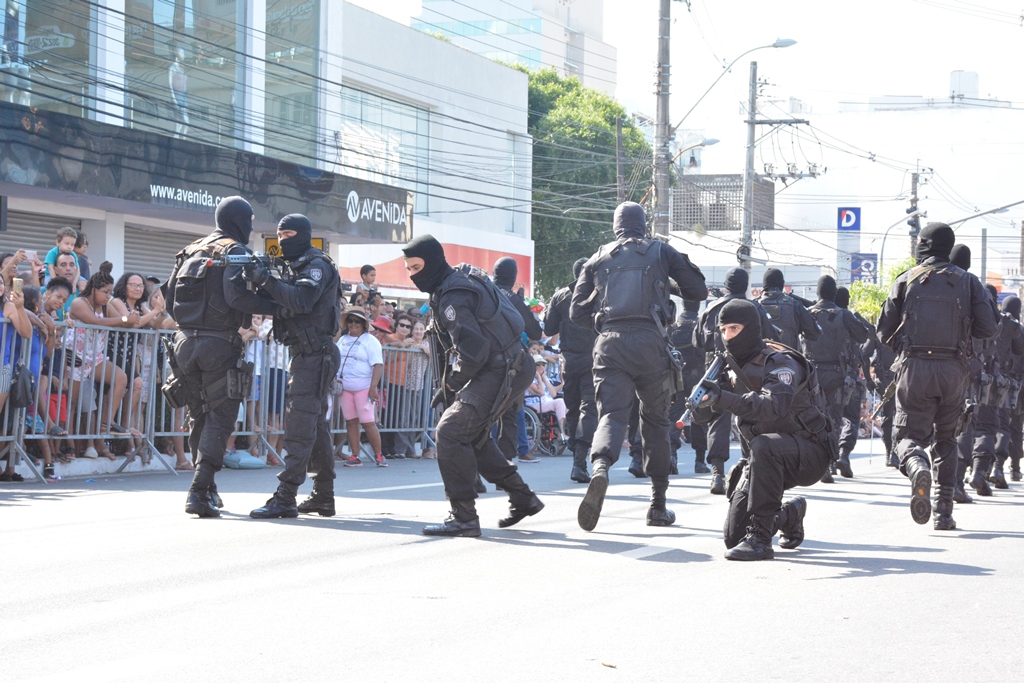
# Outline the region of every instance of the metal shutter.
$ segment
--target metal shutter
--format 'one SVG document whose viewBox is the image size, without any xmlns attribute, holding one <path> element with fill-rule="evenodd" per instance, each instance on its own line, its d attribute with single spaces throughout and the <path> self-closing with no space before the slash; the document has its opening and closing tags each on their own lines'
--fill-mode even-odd
<svg viewBox="0 0 1024 683">
<path fill-rule="evenodd" d="M 202 235 L 166 230 L 146 230 L 126 225 L 124 233 L 124 251 L 125 272 L 137 272 L 145 277 L 154 276 L 163 281 L 169 276 L 175 262 L 175 256 L 180 250 L 200 237 Z"/>
<path fill-rule="evenodd" d="M 61 228 L 67 226 L 81 231 L 81 221 L 77 219 L 28 213 L 14 210 L 8 212 L 8 230 L 0 233 L 0 253 L 14 252 L 19 249 L 36 250 L 40 261 L 44 260 L 49 250 L 55 246 L 56 233 Z"/>
</svg>

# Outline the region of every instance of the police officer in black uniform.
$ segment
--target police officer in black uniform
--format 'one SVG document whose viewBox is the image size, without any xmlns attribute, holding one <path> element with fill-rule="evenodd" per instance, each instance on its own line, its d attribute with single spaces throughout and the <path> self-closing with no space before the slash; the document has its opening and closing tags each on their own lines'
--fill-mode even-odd
<svg viewBox="0 0 1024 683">
<path fill-rule="evenodd" d="M 544 333 L 550 336 L 558 335 L 560 352 L 565 360 L 565 367 L 562 388 L 566 409 L 565 429 L 568 437 L 568 447 L 573 454 L 573 463 L 570 478 L 579 483 L 589 483 L 591 479 L 588 473 L 588 457 L 597 423 L 596 401 L 593 378 L 593 349 L 597 337 L 592 328 L 584 328 L 572 322 L 569 315 L 571 300 L 576 284 L 576 279 L 557 290 L 549 303 L 544 322 Z M 573 277 L 578 278 L 586 259 L 579 259 L 573 264 Z"/>
<path fill-rule="evenodd" d="M 681 426 L 680 421 L 686 409 L 686 402 L 694 387 L 701 379 L 704 373 L 704 351 L 693 344 L 693 332 L 697 325 L 700 302 L 692 300 L 683 300 L 683 310 L 669 332 L 672 344 L 679 353 L 684 364 L 683 375 L 683 389 L 675 394 L 670 410 L 670 426 L 671 450 L 673 462 L 685 436 L 695 453 L 694 472 L 698 474 L 711 472 L 705 461 L 705 454 L 707 450 L 707 434 L 705 426 L 692 422 Z"/>
<path fill-rule="evenodd" d="M 870 374 L 867 370 L 869 363 L 865 361 L 862 344 L 848 338 L 844 355 L 846 376 L 844 386 L 853 386 L 849 400 L 842 407 L 842 422 L 839 438 L 839 459 L 837 463 L 840 474 L 845 478 L 853 478 L 850 455 L 856 446 L 859 434 L 862 403 Z M 868 339 L 873 338 L 875 331 L 873 325 L 858 313 L 849 310 L 850 292 L 846 287 L 838 287 L 835 302 L 838 307 L 850 313 L 863 326 Z"/>
<path fill-rule="evenodd" d="M 783 272 L 775 268 L 767 268 L 763 277 L 763 293 L 757 300 L 770 316 L 772 324 L 778 332 L 778 340 L 796 351 L 800 349 L 800 336 L 813 341 L 820 337 L 821 330 L 802 302 L 784 291 L 785 281 Z"/>
<path fill-rule="evenodd" d="M 716 300 L 706 307 L 694 332 L 694 345 L 699 347 L 709 354 L 705 363 L 709 366 L 714 358 L 711 354 L 724 351 L 724 345 L 718 326 L 718 316 L 721 306 L 733 299 L 746 299 L 746 293 L 749 283 L 749 273 L 741 268 L 732 268 L 726 275 L 725 284 L 728 291 L 727 295 Z M 707 458 L 713 474 L 710 492 L 717 495 L 725 495 L 725 463 L 729 458 L 732 422 L 732 417 L 728 412 L 717 413 L 708 428 L 708 449 Z M 769 314 L 755 302 L 760 318 L 760 328 L 767 339 L 779 340 Z"/>
<path fill-rule="evenodd" d="M 808 309 L 823 333 L 815 340 L 804 337 L 803 342 L 804 356 L 814 364 L 820 387 L 825 397 L 832 422 L 837 427 L 842 424 L 842 413 L 856 387 L 854 382 L 847 380 L 846 367 L 851 341 L 859 344 L 867 341 L 867 330 L 850 312 L 839 307 L 835 302 L 838 291 L 835 279 L 825 274 L 819 278 L 817 289 L 819 300 Z M 844 476 L 853 476 L 848 453 L 836 463 Z M 834 483 L 830 468 L 823 476 L 823 483 Z M 833 435 L 838 440 L 838 432 Z"/>
<path fill-rule="evenodd" d="M 996 354 L 999 361 L 999 378 L 997 387 L 996 410 L 998 426 L 995 447 L 995 460 L 988 477 L 989 482 L 998 489 L 1008 489 L 1004 470 L 1005 462 L 1010 455 L 1012 416 L 1021 384 L 1021 360 L 1024 355 L 1024 337 L 1018 320 L 1020 313 L 1021 300 L 1015 296 L 1009 296 L 1004 300 L 1000 316 L 1000 331 L 996 338 Z"/>
<path fill-rule="evenodd" d="M 958 437 L 958 451 L 964 432 L 970 435 L 970 449 L 967 458 L 972 470 L 970 485 L 982 497 L 992 497 L 992 490 L 988 480 L 989 473 L 995 461 L 996 448 L 999 426 L 997 391 L 999 383 L 1000 371 L 997 343 L 1002 325 L 1002 319 L 998 312 L 996 301 L 998 293 L 992 285 L 985 286 L 997 325 L 997 333 L 992 338 L 972 339 L 973 356 L 968 360 L 970 381 L 974 384 L 969 386 L 968 395 L 975 403 L 973 416 Z"/>
<path fill-rule="evenodd" d="M 874 387 L 880 394 L 880 399 L 884 394 L 895 376 L 892 367 L 896 360 L 896 354 L 888 347 L 879 342 L 874 332 L 862 346 L 863 354 L 869 361 Z M 891 397 L 880 407 L 882 438 L 886 455 L 886 467 L 899 467 L 899 461 L 893 447 L 893 419 L 895 412 L 895 400 Z"/>
<path fill-rule="evenodd" d="M 300 214 L 291 214 L 280 220 L 277 233 L 283 258 L 289 264 L 284 277 L 278 280 L 263 263 L 248 264 L 244 270 L 245 278 L 256 285 L 261 293 L 270 298 L 277 306 L 274 321 L 274 338 L 288 347 L 290 356 L 289 374 L 284 415 L 284 469 L 278 475 L 279 487 L 265 505 L 250 512 L 252 518 L 295 518 L 300 512 L 331 516 L 335 514 L 334 487 L 334 459 L 330 429 L 327 417 L 330 387 L 340 365 L 340 354 L 334 340 L 340 324 L 340 279 L 336 267 L 329 257 L 311 243 L 312 227 L 308 218 Z M 307 471 L 313 474 L 314 485 L 311 497 L 296 506 L 297 489 L 304 483 Z"/>
<path fill-rule="evenodd" d="M 544 505 L 522 479 L 513 463 L 506 459 L 490 435 L 490 430 L 509 403 L 522 396 L 535 375 L 534 363 L 522 342 L 523 319 L 482 270 L 465 264 L 453 268 L 447 263 L 442 245 L 430 235 L 422 235 L 409 242 L 403 249 L 407 271 L 418 289 L 429 294 L 436 342 L 454 359 L 449 369 L 446 362 L 439 391 L 447 406 L 436 428 L 439 468 L 451 506 L 451 514 L 443 523 L 424 527 L 424 535 L 478 537 L 481 531 L 475 507 L 475 483 L 477 472 L 509 494 L 510 514 L 498 522 L 499 527 L 505 528 L 541 511 Z"/>
<path fill-rule="evenodd" d="M 591 451 L 592 478 L 578 512 L 578 524 L 588 532 L 597 526 L 607 489 L 609 467 L 617 461 L 625 435 L 631 403 L 639 397 L 645 473 L 652 479 L 652 496 L 646 524 L 663 527 L 675 522 L 675 515 L 665 507 L 670 467 L 668 410 L 678 386 L 678 372 L 668 348 L 667 326 L 672 322 L 667 309 L 673 280 L 684 298 L 703 301 L 707 293 L 703 274 L 682 254 L 663 242 L 646 237 L 646 216 L 641 205 L 627 201 L 616 208 L 613 227 L 616 240 L 601 247 L 584 265 L 571 300 L 570 315 L 574 323 L 595 329 L 599 335 L 594 348 L 594 374 L 599 420 Z"/>
<path fill-rule="evenodd" d="M 749 301 L 733 300 L 720 307 L 719 322 L 730 366 L 728 389 L 723 389 L 720 383 L 703 380 L 703 386 L 709 391 L 695 417 L 703 421 L 711 418 L 709 409 L 726 410 L 736 415 L 741 435 L 742 460 L 731 470 L 728 495 L 730 505 L 724 528 L 726 559 L 744 561 L 765 560 L 774 558 L 772 539 L 778 530 L 782 536 L 780 546 L 787 549 L 797 548 L 804 539 L 803 520 L 807 503 L 801 496 L 782 503 L 783 491 L 796 486 L 808 486 L 818 481 L 831 462 L 834 441 L 829 436 L 832 426 L 811 364 L 799 353 L 780 344 L 762 339 L 758 312 Z"/>
<path fill-rule="evenodd" d="M 957 528 L 952 515 L 954 480 L 956 473 L 956 441 L 957 423 L 962 420 L 969 376 L 967 359 L 971 352 L 971 337 L 986 338 L 997 334 L 997 324 L 989 297 L 976 277 L 949 263 L 948 259 L 955 241 L 955 234 L 949 226 L 941 223 L 930 223 L 920 233 L 917 254 L 918 265 L 900 275 L 895 281 L 879 317 L 877 337 L 900 355 L 897 379 L 895 430 L 901 470 L 912 483 L 911 514 L 916 523 L 925 524 L 931 514 L 932 456 L 938 477 L 938 490 L 933 527 L 939 531 Z"/>
<path fill-rule="evenodd" d="M 1021 481 L 1020 463 L 1022 452 L 1022 430 L 1024 426 L 1024 408 L 1021 404 L 1021 392 L 1024 387 L 1024 356 L 1020 352 L 1020 347 L 1015 347 L 1007 366 L 1007 373 L 1012 379 L 1013 384 L 1008 399 L 1009 424 L 1007 454 L 1011 462 L 1010 480 L 1017 482 Z M 1019 326 L 1021 313 L 1021 301 L 1018 297 L 1011 295 L 1004 300 L 1003 309 Z"/>
<path fill-rule="evenodd" d="M 196 241 L 178 253 L 175 268 L 163 288 L 167 309 L 180 328 L 174 338 L 173 371 L 185 391 L 179 396 L 187 403 L 192 421 L 189 444 L 196 466 L 185 509 L 187 513 L 205 517 L 217 517 L 223 504 L 216 490 L 215 473 L 222 468 L 226 444 L 234 428 L 240 402 L 248 397 L 253 369 L 244 362 L 244 345 L 237 330 L 251 326 L 251 314 L 274 314 L 274 305 L 246 288 L 241 265 L 227 265 L 224 257 L 252 254 L 247 247 L 254 218 L 252 207 L 241 196 L 223 198 L 215 210 L 216 229 L 209 235 Z"/>
<path fill-rule="evenodd" d="M 530 341 L 539 341 L 543 335 L 541 326 L 535 315 L 525 301 L 523 290 L 513 291 L 518 275 L 518 264 L 512 257 L 501 257 L 494 263 L 492 280 L 499 290 L 512 304 L 522 317 L 525 334 Z M 517 457 L 517 434 L 520 423 L 525 433 L 524 396 L 520 395 L 512 400 L 499 420 L 498 446 L 507 459 L 511 461 Z"/>
</svg>

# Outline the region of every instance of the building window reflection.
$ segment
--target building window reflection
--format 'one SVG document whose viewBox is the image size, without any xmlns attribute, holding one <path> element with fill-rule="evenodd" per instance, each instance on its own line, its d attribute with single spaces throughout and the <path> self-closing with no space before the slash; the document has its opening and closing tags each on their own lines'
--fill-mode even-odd
<svg viewBox="0 0 1024 683">
<path fill-rule="evenodd" d="M 265 136 L 266 152 L 270 156 L 312 166 L 317 166 L 318 92 L 317 88 L 320 12 L 320 0 L 266 0 L 266 69 Z"/>
</svg>

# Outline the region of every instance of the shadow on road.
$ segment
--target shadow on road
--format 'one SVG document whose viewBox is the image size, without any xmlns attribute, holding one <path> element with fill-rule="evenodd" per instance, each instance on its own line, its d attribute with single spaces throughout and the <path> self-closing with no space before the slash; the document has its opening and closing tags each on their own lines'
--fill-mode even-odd
<svg viewBox="0 0 1024 683">
<path fill-rule="evenodd" d="M 675 548 L 659 546 L 656 538 L 651 538 L 651 543 L 614 541 L 597 536 L 571 537 L 561 533 L 541 532 L 526 529 L 512 534 L 505 530 L 485 535 L 481 540 L 502 544 L 524 547 L 546 547 L 556 549 L 580 550 L 611 555 L 623 555 L 637 560 L 677 564 L 712 561 L 712 556 L 702 553 L 695 553 Z"/>
<path fill-rule="evenodd" d="M 849 544 L 818 544 L 819 548 L 801 548 L 795 553 L 777 553 L 774 559 L 801 565 L 817 566 L 838 570 L 835 575 L 819 577 L 811 580 L 824 580 L 854 578 L 867 578 L 879 576 L 925 574 L 959 576 L 990 576 L 995 570 L 979 566 L 923 560 L 903 557 L 889 557 L 867 556 L 857 553 L 872 552 L 944 552 L 938 549 L 894 546 L 884 546 Z"/>
</svg>

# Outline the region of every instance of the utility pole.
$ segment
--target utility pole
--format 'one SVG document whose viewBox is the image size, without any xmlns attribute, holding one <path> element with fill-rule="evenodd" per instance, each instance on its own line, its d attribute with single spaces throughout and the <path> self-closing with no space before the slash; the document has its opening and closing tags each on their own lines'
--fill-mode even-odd
<svg viewBox="0 0 1024 683">
<path fill-rule="evenodd" d="M 742 238 L 739 254 L 740 266 L 749 272 L 752 266 L 750 259 L 750 252 L 752 244 L 753 222 L 753 197 L 755 142 L 756 135 L 757 61 L 751 61 L 750 66 L 749 96 L 748 103 L 748 122 L 746 157 L 743 185 L 743 215 Z"/>
<path fill-rule="evenodd" d="M 920 231 L 920 220 L 919 216 L 914 216 L 907 221 L 910 228 L 909 234 L 910 236 L 910 255 L 915 257 L 918 238 Z M 918 202 L 918 190 L 920 173 L 914 172 L 912 175 L 912 184 L 910 201 L 911 205 L 906 211 L 909 214 L 917 212 Z"/>
<path fill-rule="evenodd" d="M 621 118 L 617 118 L 616 127 L 616 165 L 617 187 L 617 205 L 625 201 L 624 157 L 622 132 L 622 122 Z"/>
<path fill-rule="evenodd" d="M 655 235 L 669 236 L 669 228 L 670 154 L 669 150 L 670 136 L 669 108 L 670 64 L 670 10 L 671 0 L 660 0 L 659 5 L 658 54 L 657 71 L 656 100 L 657 104 L 656 115 L 654 155 L 654 209 L 653 226 Z"/>
<path fill-rule="evenodd" d="M 987 284 L 987 244 L 988 240 L 987 233 L 987 228 L 981 228 L 981 272 L 980 277 L 982 284 Z"/>
</svg>

